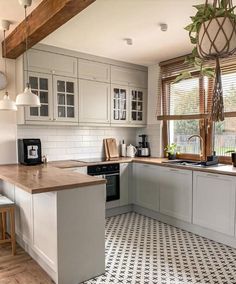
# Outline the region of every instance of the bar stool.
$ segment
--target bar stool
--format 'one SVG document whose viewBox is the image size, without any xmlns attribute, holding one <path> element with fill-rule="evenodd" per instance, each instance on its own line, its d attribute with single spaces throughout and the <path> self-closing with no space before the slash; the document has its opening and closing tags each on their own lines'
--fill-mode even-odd
<svg viewBox="0 0 236 284">
<path fill-rule="evenodd" d="M 1 234 L 0 244 L 7 243 L 11 243 L 12 249 L 12 254 L 15 255 L 16 247 L 15 227 L 15 203 L 6 197 L 2 195 L 0 195 L 0 212 L 1 216 L 0 220 Z M 8 213 L 10 229 L 10 234 L 8 234 L 7 229 L 7 225 L 6 218 L 7 220 L 7 215 Z"/>
</svg>

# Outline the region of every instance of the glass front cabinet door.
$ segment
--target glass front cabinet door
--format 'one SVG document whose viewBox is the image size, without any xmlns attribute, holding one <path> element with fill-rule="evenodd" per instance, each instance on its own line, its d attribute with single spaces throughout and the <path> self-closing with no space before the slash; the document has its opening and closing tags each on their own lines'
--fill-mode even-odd
<svg viewBox="0 0 236 284">
<path fill-rule="evenodd" d="M 59 121 L 78 122 L 78 95 L 77 80 L 72 78 L 68 78 L 59 76 L 53 76 L 54 86 L 54 114 L 55 120 Z"/>
<path fill-rule="evenodd" d="M 52 83 L 52 77 L 49 75 L 38 73 L 30 72 L 28 78 L 28 80 L 31 86 L 32 92 L 39 96 L 41 104 L 41 106 L 39 107 L 26 107 L 26 120 L 44 120 L 48 121 L 53 120 L 53 114 Z"/>
<path fill-rule="evenodd" d="M 129 107 L 129 89 L 126 87 L 121 86 L 117 85 L 112 85 L 111 92 L 112 97 L 111 98 L 111 122 L 113 123 L 122 124 L 126 124 L 129 120 L 129 115 L 128 111 Z"/>
<path fill-rule="evenodd" d="M 136 88 L 130 88 L 130 120 L 132 124 L 145 124 L 146 110 L 146 92 L 144 89 Z"/>
</svg>

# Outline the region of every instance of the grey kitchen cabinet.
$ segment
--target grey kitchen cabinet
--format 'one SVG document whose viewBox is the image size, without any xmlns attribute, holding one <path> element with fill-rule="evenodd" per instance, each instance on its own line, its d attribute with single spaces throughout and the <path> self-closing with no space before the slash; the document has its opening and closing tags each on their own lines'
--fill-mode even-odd
<svg viewBox="0 0 236 284">
<path fill-rule="evenodd" d="M 146 118 L 147 98 L 147 94 L 145 89 L 131 87 L 130 90 L 130 95 L 129 112 L 130 118 L 129 120 L 131 124 L 138 125 L 145 125 L 146 123 Z"/>
<path fill-rule="evenodd" d="M 215 174 L 207 173 L 194 172 L 193 177 L 193 224 L 195 224 L 230 236 L 234 236 L 235 232 L 235 188 L 236 182 L 235 177 L 228 176 Z"/>
<path fill-rule="evenodd" d="M 107 124 L 110 124 L 110 84 L 101 82 L 80 79 L 79 82 L 79 122 L 82 123 Z"/>
<path fill-rule="evenodd" d="M 134 126 L 146 125 L 146 119 L 147 95 L 145 89 L 138 88 L 121 85 L 112 84 L 111 87 L 111 124 L 117 125 L 115 124 Z"/>
<path fill-rule="evenodd" d="M 113 85 L 115 84 L 111 85 L 111 123 L 114 124 L 129 124 L 130 114 L 129 110 L 130 104 L 130 100 L 129 89 L 127 86 L 117 85 Z"/>
<path fill-rule="evenodd" d="M 160 212 L 164 214 L 178 219 L 187 222 L 191 223 L 192 217 L 192 171 L 186 170 L 169 168 L 161 167 L 160 172 Z"/>
<path fill-rule="evenodd" d="M 120 206 L 128 205 L 129 203 L 129 192 L 130 188 L 129 188 L 130 170 L 131 164 L 129 163 L 121 163 L 120 166 Z"/>
<path fill-rule="evenodd" d="M 78 122 L 78 92 L 77 79 L 60 76 L 53 76 L 54 94 L 54 118 L 56 121 L 71 122 Z"/>
<path fill-rule="evenodd" d="M 33 72 L 29 72 L 29 80 L 32 90 L 36 94 L 40 96 L 41 107 L 25 107 L 25 117 L 26 123 L 34 124 L 47 123 L 65 123 L 72 122 L 70 123 L 78 122 L 78 93 L 77 80 L 73 78 L 40 73 Z"/>
<path fill-rule="evenodd" d="M 72 77 L 76 78 L 77 76 L 77 58 L 75 57 L 49 52 L 39 50 L 35 49 L 30 49 L 28 52 L 28 60 L 29 64 L 28 67 L 30 71 L 39 72 L 50 74 L 52 74 L 62 76 Z M 25 63 L 24 65 L 24 70 L 25 68 Z"/>
<path fill-rule="evenodd" d="M 52 76 L 48 74 L 39 73 L 33 72 L 29 72 L 29 82 L 31 86 L 32 90 L 32 92 L 39 96 L 41 104 L 41 106 L 39 107 L 26 107 L 26 120 L 29 121 L 52 121 L 54 116 L 53 115 L 53 97 L 52 80 Z"/>
<path fill-rule="evenodd" d="M 113 84 L 117 84 L 122 85 L 135 87 L 142 88 L 147 88 L 147 72 L 139 70 L 123 67 L 111 65 L 111 83 Z"/>
<path fill-rule="evenodd" d="M 111 65 L 98 62 L 83 59 L 79 59 L 78 62 L 78 74 L 80 79 L 94 80 L 95 81 L 104 82 L 109 83 L 110 81 L 110 66 Z"/>
<path fill-rule="evenodd" d="M 138 163 L 133 165 L 134 180 L 133 191 L 133 199 L 134 204 L 141 206 L 145 208 L 157 211 L 159 211 L 159 201 L 160 203 L 159 197 L 160 199 L 159 192 L 160 188 L 159 187 L 159 173 L 160 167 L 152 165 Z"/>
</svg>

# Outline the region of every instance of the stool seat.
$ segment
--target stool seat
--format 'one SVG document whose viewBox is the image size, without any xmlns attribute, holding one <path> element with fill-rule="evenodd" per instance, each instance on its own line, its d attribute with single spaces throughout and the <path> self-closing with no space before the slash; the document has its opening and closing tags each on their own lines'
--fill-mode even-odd
<svg viewBox="0 0 236 284">
<path fill-rule="evenodd" d="M 16 205 L 15 204 L 13 201 L 6 197 L 2 195 L 0 195 L 0 208 L 4 207 L 8 207 Z"/>
</svg>

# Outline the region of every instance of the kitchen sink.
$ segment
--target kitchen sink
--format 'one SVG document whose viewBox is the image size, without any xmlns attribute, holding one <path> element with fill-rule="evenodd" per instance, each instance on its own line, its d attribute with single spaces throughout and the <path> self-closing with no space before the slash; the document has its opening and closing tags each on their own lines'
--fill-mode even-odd
<svg viewBox="0 0 236 284">
<path fill-rule="evenodd" d="M 162 163 L 177 165 L 184 166 L 201 166 L 201 161 L 184 160 L 169 160 L 171 161 L 166 161 Z"/>
<path fill-rule="evenodd" d="M 219 164 L 218 159 L 216 160 L 210 161 L 206 161 L 200 162 L 202 161 L 183 160 L 173 160 L 162 162 L 164 163 L 172 165 L 183 166 L 200 167 L 215 167 L 224 166 L 224 164 Z"/>
</svg>

